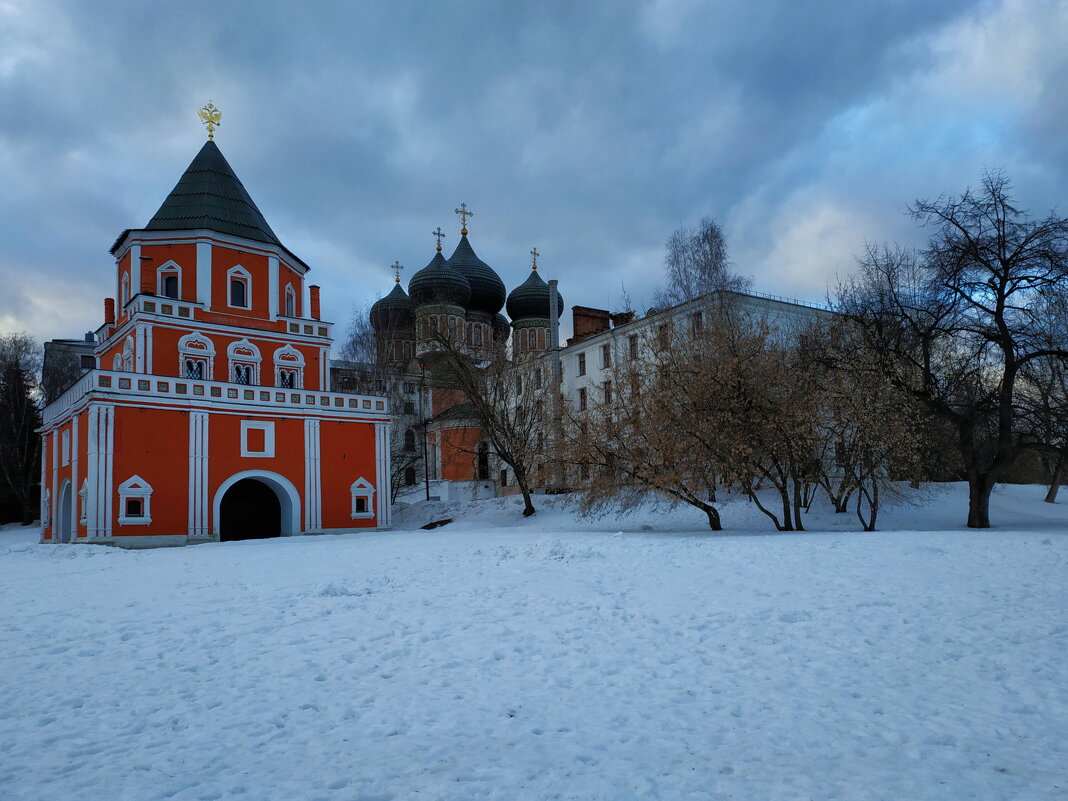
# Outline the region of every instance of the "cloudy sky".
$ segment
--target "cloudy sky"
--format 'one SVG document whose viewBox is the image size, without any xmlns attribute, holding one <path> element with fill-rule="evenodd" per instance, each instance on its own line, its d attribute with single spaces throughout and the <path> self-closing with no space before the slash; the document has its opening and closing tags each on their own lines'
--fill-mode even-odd
<svg viewBox="0 0 1068 801">
<path fill-rule="evenodd" d="M 324 292 L 324 316 L 340 322 L 390 288 L 389 264 L 399 259 L 410 276 L 433 256 L 433 228 L 447 230 L 446 255 L 459 237 L 454 208 L 463 200 L 477 213 L 470 224 L 472 245 L 512 288 L 526 278 L 531 246 L 539 247 L 543 276 L 558 278 L 567 303 L 618 309 L 624 289 L 643 308 L 662 279 L 663 242 L 675 227 L 711 215 L 725 227 L 735 270 L 753 276 L 755 290 L 818 301 L 868 241 L 919 242 L 924 234 L 903 213 L 913 199 L 961 192 L 988 168 L 1005 169 L 1023 206 L 1038 212 L 1068 205 L 1068 4 L 1054 0 L 838 2 L 654 0 L 650 2 L 253 2 L 184 0 L 180 3 L 0 0 L 0 330 L 25 330 L 41 338 L 78 336 L 101 322 L 102 297 L 114 286 L 108 249 L 120 231 L 146 224 L 205 139 L 196 110 L 210 99 L 224 112 L 217 142 L 280 238 L 307 262 Z"/>
</svg>

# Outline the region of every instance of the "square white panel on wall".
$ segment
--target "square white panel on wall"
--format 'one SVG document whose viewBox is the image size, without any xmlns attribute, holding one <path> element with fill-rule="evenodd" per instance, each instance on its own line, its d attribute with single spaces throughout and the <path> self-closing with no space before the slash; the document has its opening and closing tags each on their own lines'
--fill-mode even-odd
<svg viewBox="0 0 1068 801">
<path fill-rule="evenodd" d="M 275 457 L 274 421 L 257 421 L 241 420 L 241 457 Z"/>
</svg>

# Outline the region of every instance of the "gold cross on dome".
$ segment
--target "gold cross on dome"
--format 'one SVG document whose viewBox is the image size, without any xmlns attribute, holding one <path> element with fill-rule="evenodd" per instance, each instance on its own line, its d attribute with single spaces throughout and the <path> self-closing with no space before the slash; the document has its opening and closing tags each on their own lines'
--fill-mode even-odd
<svg viewBox="0 0 1068 801">
<path fill-rule="evenodd" d="M 404 267 L 404 266 L 400 264 L 399 260 L 394 262 L 394 264 L 389 268 L 394 271 L 395 277 L 395 282 L 399 284 L 400 282 L 400 274 Z"/>
<path fill-rule="evenodd" d="M 440 226 L 438 226 L 435 231 L 432 232 L 432 234 L 436 239 L 437 250 L 440 251 L 441 249 L 441 244 L 442 240 L 446 237 L 445 233 L 442 231 Z"/>
<path fill-rule="evenodd" d="M 453 211 L 461 217 L 463 233 L 466 234 L 467 224 L 467 217 L 474 216 L 473 212 L 468 210 L 465 203 L 463 201 L 458 208 Z"/>
<path fill-rule="evenodd" d="M 221 112 L 210 101 L 207 105 L 201 108 L 198 113 L 208 132 L 208 139 L 213 141 L 213 135 L 216 128 L 221 126 Z"/>
<path fill-rule="evenodd" d="M 532 257 L 532 269 L 535 270 L 537 269 L 537 259 L 540 254 L 537 250 L 536 246 L 531 249 L 530 253 Z"/>
</svg>

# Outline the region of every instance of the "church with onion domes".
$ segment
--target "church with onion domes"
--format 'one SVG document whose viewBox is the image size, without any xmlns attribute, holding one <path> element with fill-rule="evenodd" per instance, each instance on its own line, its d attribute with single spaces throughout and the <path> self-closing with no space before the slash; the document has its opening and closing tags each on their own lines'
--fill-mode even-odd
<svg viewBox="0 0 1068 801">
<path fill-rule="evenodd" d="M 500 275 L 477 255 L 471 243 L 466 219 L 474 214 L 462 203 L 455 211 L 461 218 L 460 241 L 447 259 L 441 246 L 445 235 L 439 227 L 434 233 L 437 243 L 431 260 L 411 277 L 406 293 L 397 274 L 393 289 L 370 307 L 370 322 L 375 333 L 377 358 L 381 364 L 394 366 L 393 380 L 410 387 L 419 382 L 422 413 L 400 424 L 409 426 L 412 435 L 396 439 L 397 447 L 410 449 L 414 438 L 423 440 L 417 452 L 426 453 L 417 470 L 413 464 L 395 477 L 401 489 L 422 483 L 427 497 L 486 497 L 509 492 L 512 484 L 506 466 L 498 465 L 464 394 L 445 386 L 427 387 L 426 374 L 435 362 L 435 352 L 443 339 L 455 343 L 475 362 L 489 357 L 495 347 L 506 347 L 517 364 L 546 356 L 554 345 L 554 329 L 563 310 L 563 299 L 557 294 L 556 315 L 550 314 L 552 289 L 537 271 L 537 249 L 532 250 L 533 263 L 528 279 L 508 293 Z"/>
</svg>

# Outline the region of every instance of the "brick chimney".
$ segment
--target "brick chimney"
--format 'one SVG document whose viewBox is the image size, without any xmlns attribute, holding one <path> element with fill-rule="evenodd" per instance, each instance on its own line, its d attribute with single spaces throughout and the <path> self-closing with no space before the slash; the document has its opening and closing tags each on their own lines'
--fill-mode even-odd
<svg viewBox="0 0 1068 801">
<path fill-rule="evenodd" d="M 107 325 L 113 325 L 115 322 L 115 300 L 112 298 L 105 298 L 104 303 L 104 323 Z"/>
<path fill-rule="evenodd" d="M 568 345 L 610 329 L 610 314 L 607 310 L 603 310 L 579 306 L 573 306 L 573 335 L 568 341 Z"/>
<path fill-rule="evenodd" d="M 312 319 L 319 320 L 320 319 L 320 287 L 317 285 L 312 285 L 309 287 L 310 293 L 310 315 Z"/>
</svg>

